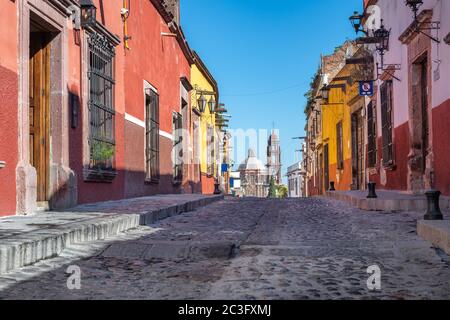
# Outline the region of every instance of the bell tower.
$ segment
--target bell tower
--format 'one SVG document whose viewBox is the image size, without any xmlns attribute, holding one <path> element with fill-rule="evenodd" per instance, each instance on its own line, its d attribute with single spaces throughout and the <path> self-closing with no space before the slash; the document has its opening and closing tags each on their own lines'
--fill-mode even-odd
<svg viewBox="0 0 450 320">
<path fill-rule="evenodd" d="M 268 141 L 267 154 L 267 165 L 269 177 L 274 176 L 276 184 L 279 185 L 282 183 L 281 168 L 282 167 L 281 162 L 281 151 L 279 138 L 277 133 L 273 130 L 270 136 Z"/>
</svg>

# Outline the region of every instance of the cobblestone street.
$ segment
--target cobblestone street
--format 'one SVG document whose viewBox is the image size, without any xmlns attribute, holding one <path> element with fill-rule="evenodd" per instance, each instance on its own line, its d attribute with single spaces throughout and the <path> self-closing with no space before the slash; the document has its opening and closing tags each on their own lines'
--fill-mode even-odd
<svg viewBox="0 0 450 320">
<path fill-rule="evenodd" d="M 318 198 L 295 200 L 245 199 L 228 198 L 221 201 L 188 213 L 166 219 L 149 227 L 140 227 L 115 238 L 69 248 L 59 257 L 36 264 L 0 278 L 0 298 L 7 299 L 264 299 L 450 299 L 450 266 L 448 257 L 416 235 L 416 222 L 424 213 L 398 213 L 366 212 L 355 209 L 341 202 Z M 381 267 L 381 291 L 369 291 L 366 284 L 369 275 L 366 271 L 372 264 Z M 67 289 L 67 269 L 71 264 L 81 268 L 81 290 Z"/>
</svg>

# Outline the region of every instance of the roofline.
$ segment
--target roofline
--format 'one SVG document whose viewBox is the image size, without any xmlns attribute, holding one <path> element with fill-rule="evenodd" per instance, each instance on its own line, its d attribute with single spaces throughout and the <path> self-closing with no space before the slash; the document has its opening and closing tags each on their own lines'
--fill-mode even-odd
<svg viewBox="0 0 450 320">
<path fill-rule="evenodd" d="M 179 45 L 182 51 L 191 66 L 194 62 L 194 58 L 191 50 L 182 30 L 181 26 L 180 26 L 175 22 L 173 14 L 168 11 L 167 10 L 164 4 L 165 0 L 149 0 L 154 6 L 157 10 L 166 23 L 172 33 L 176 34 L 176 38 Z"/>
<path fill-rule="evenodd" d="M 195 51 L 193 51 L 192 54 L 194 58 L 194 62 L 201 72 L 207 79 L 211 84 L 213 88 L 216 93 L 216 101 L 219 102 L 219 90 L 217 82 L 213 76 L 208 69 L 206 65 L 200 57 L 198 53 Z"/>
</svg>

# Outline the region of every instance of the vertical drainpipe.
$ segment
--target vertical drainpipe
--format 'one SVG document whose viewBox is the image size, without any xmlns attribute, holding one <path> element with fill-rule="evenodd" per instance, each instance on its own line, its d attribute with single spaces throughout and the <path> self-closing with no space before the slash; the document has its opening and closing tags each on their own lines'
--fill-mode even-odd
<svg viewBox="0 0 450 320">
<path fill-rule="evenodd" d="M 127 0 L 123 0 L 123 9 L 122 7 L 121 13 L 123 24 L 124 42 L 124 46 L 126 50 L 130 50 L 129 43 L 129 41 L 131 38 L 128 34 L 127 18 L 128 20 L 130 13 L 130 7 Z"/>
</svg>

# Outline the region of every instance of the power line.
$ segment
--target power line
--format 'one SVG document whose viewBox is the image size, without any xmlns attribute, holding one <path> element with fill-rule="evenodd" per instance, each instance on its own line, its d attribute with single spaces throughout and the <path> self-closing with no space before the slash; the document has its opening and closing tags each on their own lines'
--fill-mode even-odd
<svg viewBox="0 0 450 320">
<path fill-rule="evenodd" d="M 232 97 L 252 96 L 265 95 L 267 95 L 279 93 L 285 91 L 303 86 L 303 85 L 307 84 L 309 81 L 309 80 L 305 82 L 300 84 L 294 85 L 287 87 L 279 89 L 268 91 L 260 92 L 256 93 L 252 93 L 234 94 L 224 94 L 221 96 Z"/>
</svg>

